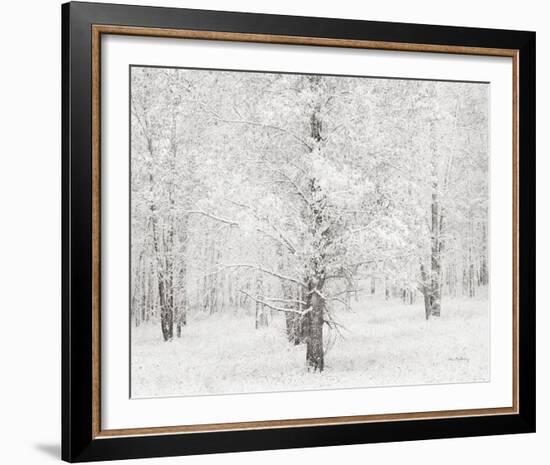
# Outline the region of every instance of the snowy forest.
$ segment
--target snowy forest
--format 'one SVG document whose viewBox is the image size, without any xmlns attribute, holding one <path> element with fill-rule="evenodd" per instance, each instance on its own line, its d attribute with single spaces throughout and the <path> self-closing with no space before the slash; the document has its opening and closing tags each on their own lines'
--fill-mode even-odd
<svg viewBox="0 0 550 465">
<path fill-rule="evenodd" d="M 132 398 L 438 383 L 481 382 L 489 379 L 488 121 L 489 83 L 479 83 L 132 66 L 130 75 L 131 141 L 131 266 L 130 301 Z"/>
</svg>

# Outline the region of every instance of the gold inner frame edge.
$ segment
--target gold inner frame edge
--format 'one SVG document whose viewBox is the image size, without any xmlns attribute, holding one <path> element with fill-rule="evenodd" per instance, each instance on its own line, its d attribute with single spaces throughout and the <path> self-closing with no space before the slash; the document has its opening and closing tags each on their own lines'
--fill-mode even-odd
<svg viewBox="0 0 550 465">
<path fill-rule="evenodd" d="M 399 420 L 437 419 L 459 417 L 519 414 L 519 173 L 519 50 L 491 48 L 342 39 L 260 34 L 138 27 L 110 25 L 92 25 L 92 247 L 92 438 L 154 435 L 259 429 L 288 428 L 296 427 L 383 422 Z M 508 57 L 512 58 L 513 140 L 513 197 L 512 201 L 513 257 L 513 294 L 512 298 L 513 338 L 513 403 L 511 407 L 488 408 L 403 413 L 256 421 L 168 426 L 101 430 L 101 281 L 100 277 L 101 261 L 101 48 L 102 34 L 171 38 L 231 41 L 366 49 Z"/>
</svg>

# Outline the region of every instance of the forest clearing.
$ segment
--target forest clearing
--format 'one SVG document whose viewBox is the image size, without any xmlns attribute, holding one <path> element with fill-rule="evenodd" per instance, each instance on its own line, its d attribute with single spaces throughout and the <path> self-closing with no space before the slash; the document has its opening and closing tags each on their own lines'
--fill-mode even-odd
<svg viewBox="0 0 550 465">
<path fill-rule="evenodd" d="M 489 330 L 488 303 L 485 297 L 468 300 L 458 299 L 447 304 L 446 313 L 435 322 L 425 321 L 422 304 L 408 305 L 399 302 L 389 303 L 382 299 L 366 297 L 360 302 L 353 302 L 351 312 L 341 311 L 337 319 L 346 327 L 341 336 L 332 334 L 337 340 L 329 344 L 325 370 L 321 374 L 308 371 L 305 366 L 303 345 L 289 345 L 286 337 L 284 317 L 275 313 L 270 325 L 256 331 L 253 318 L 245 315 L 220 314 L 213 318 L 199 315 L 193 317 L 182 336 L 167 344 L 159 344 L 161 337 L 156 324 L 144 324 L 133 332 L 132 357 L 132 397 L 195 395 L 370 387 L 400 385 L 417 385 L 466 382 L 483 382 L 489 380 Z"/>
</svg>

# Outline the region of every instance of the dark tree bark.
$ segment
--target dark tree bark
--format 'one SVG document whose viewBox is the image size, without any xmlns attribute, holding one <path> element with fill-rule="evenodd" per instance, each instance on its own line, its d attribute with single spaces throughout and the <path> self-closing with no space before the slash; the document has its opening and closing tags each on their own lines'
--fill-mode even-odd
<svg viewBox="0 0 550 465">
<path fill-rule="evenodd" d="M 331 228 L 324 225 L 325 217 L 326 197 L 322 194 L 320 186 L 315 178 L 311 178 L 308 182 L 309 191 L 311 195 L 312 203 L 309 207 L 310 229 L 313 237 L 319 237 L 316 247 L 320 254 L 311 258 L 310 263 L 311 276 L 307 279 L 308 291 L 306 300 L 307 310 L 302 328 L 306 344 L 306 363 L 309 369 L 320 372 L 324 371 L 324 354 L 323 341 L 324 311 L 325 303 L 321 297 L 325 278 L 324 262 L 326 248 L 330 244 Z M 310 136 L 319 147 L 323 140 L 322 135 L 323 124 L 320 116 L 321 108 L 319 103 L 314 108 L 310 118 Z M 309 76 L 311 87 L 319 86 L 319 76 Z"/>
<path fill-rule="evenodd" d="M 136 327 L 139 327 L 144 318 L 144 313 L 143 300 L 145 296 L 144 281 L 143 268 L 142 264 L 143 258 L 143 251 L 141 251 L 138 258 L 137 263 L 133 264 L 134 269 L 133 271 L 132 278 L 131 309 L 131 313 Z"/>
<path fill-rule="evenodd" d="M 487 228 L 486 224 L 482 224 L 482 238 L 481 242 L 483 249 L 482 248 L 480 271 L 480 285 L 485 286 L 489 285 L 489 275 L 487 255 Z"/>
<path fill-rule="evenodd" d="M 427 274 L 426 269 L 423 263 L 420 266 L 421 280 L 422 284 L 421 285 L 421 290 L 423 294 L 424 298 L 425 316 L 426 320 L 428 320 L 431 314 L 431 298 L 430 287 L 428 283 L 428 278 Z"/>
<path fill-rule="evenodd" d="M 148 321 L 153 317 L 156 316 L 156 300 L 154 295 L 154 291 L 155 287 L 154 282 L 155 277 L 152 271 L 151 263 L 149 262 L 148 274 L 149 278 L 147 281 L 146 306 L 145 320 Z"/>
<path fill-rule="evenodd" d="M 143 259 L 141 266 L 142 267 L 140 275 L 140 282 L 141 292 L 140 305 L 141 321 L 144 322 L 147 320 L 147 315 L 148 311 L 147 306 L 147 296 L 148 292 L 146 284 L 147 282 L 146 267 L 145 262 Z"/>
<path fill-rule="evenodd" d="M 310 311 L 305 315 L 308 322 L 308 334 L 306 340 L 306 362 L 309 370 L 322 372 L 324 368 L 323 329 L 324 323 L 324 301 L 317 292 L 313 291 L 309 299 Z M 309 286 L 313 290 L 318 287 Z"/>
<path fill-rule="evenodd" d="M 150 206 L 152 218 L 152 233 L 153 247 L 157 262 L 157 274 L 158 292 L 160 308 L 161 325 L 161 329 L 164 341 L 170 341 L 173 337 L 174 312 L 173 289 L 173 279 L 171 258 L 167 257 L 164 261 L 161 258 L 161 252 L 159 244 L 159 238 L 155 208 L 154 204 Z M 164 250 L 167 250 L 165 245 Z"/>
<path fill-rule="evenodd" d="M 438 184 L 434 181 L 432 189 L 431 220 L 432 237 L 431 238 L 431 278 L 430 301 L 430 316 L 439 317 L 441 312 L 441 251 L 442 247 L 441 236 L 442 219 L 438 191 Z"/>
<path fill-rule="evenodd" d="M 173 315 L 173 304 L 171 296 L 169 295 L 167 291 L 171 286 L 171 278 L 161 275 L 158 280 L 161 317 L 161 328 L 164 341 L 170 341 L 173 337 Z"/>
<path fill-rule="evenodd" d="M 174 300 L 173 277 L 173 267 L 172 258 L 167 255 L 163 261 L 161 253 L 166 254 L 166 250 L 171 250 L 171 246 L 173 242 L 173 224 L 170 224 L 167 238 L 163 237 L 164 246 L 162 252 L 160 248 L 160 234 L 158 228 L 157 208 L 154 200 L 154 180 L 152 170 L 149 173 L 149 184 L 151 203 L 149 204 L 152 232 L 152 243 L 156 261 L 156 270 L 160 311 L 161 326 L 161 330 L 164 341 L 169 341 L 173 338 L 174 320 Z M 146 135 L 147 149 L 152 158 L 154 156 L 153 139 Z M 169 200 L 173 201 L 173 197 Z"/>
<path fill-rule="evenodd" d="M 433 181 L 432 186 L 430 214 L 430 265 L 429 274 L 423 263 L 421 267 L 422 291 L 424 295 L 425 309 L 426 320 L 432 317 L 439 317 L 441 313 L 441 298 L 442 268 L 441 257 L 443 246 L 442 235 L 443 219 L 443 215 L 439 197 L 439 190 L 438 181 Z M 436 178 L 437 174 L 435 163 L 432 167 L 433 178 Z"/>
<path fill-rule="evenodd" d="M 187 319 L 188 301 L 186 281 L 187 272 L 187 268 L 186 259 L 184 259 L 181 264 L 180 273 L 180 299 L 179 304 L 176 308 L 176 331 L 177 337 L 181 337 L 182 333 L 182 327 L 187 324 Z"/>
</svg>

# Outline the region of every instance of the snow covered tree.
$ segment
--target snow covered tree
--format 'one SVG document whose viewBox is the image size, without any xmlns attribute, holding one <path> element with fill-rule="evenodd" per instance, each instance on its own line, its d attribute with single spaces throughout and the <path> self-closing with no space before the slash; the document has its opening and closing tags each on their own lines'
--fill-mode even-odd
<svg viewBox="0 0 550 465">
<path fill-rule="evenodd" d="M 181 335 L 190 313 L 213 315 L 234 311 L 254 315 L 253 326 L 260 331 L 270 326 L 273 315 L 284 318 L 286 336 L 291 345 L 304 345 L 306 367 L 312 372 L 324 371 L 328 336 L 345 332 L 337 314 L 352 308 L 351 296 L 365 291 L 414 304 L 417 291 L 423 295 L 425 318 L 441 315 L 445 296 L 462 292 L 473 298 L 478 288 L 488 283 L 487 230 L 487 87 L 482 85 L 330 76 L 151 68 L 132 67 L 132 310 L 136 324 L 148 318 L 159 322 L 164 341 Z"/>
</svg>

